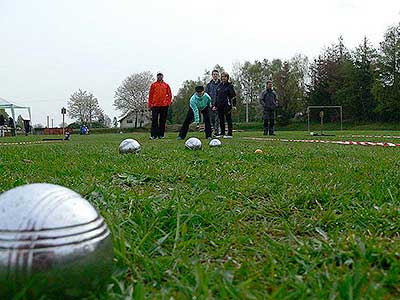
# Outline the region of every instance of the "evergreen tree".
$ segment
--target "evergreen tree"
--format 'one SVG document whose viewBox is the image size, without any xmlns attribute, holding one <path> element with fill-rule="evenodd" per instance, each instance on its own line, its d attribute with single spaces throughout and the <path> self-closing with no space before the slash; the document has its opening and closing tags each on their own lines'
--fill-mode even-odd
<svg viewBox="0 0 400 300">
<path fill-rule="evenodd" d="M 343 38 L 339 37 L 338 42 L 325 49 L 318 57 L 310 67 L 310 82 L 307 88 L 307 99 L 308 105 L 329 106 L 343 106 L 343 111 L 348 113 L 346 109 L 347 105 L 347 97 L 348 93 L 346 83 L 348 79 L 347 77 L 351 69 L 352 65 L 350 52 L 346 48 L 343 42 Z M 330 112 L 325 114 L 325 119 L 329 120 L 332 116 L 338 113 L 334 111 L 328 111 Z M 316 110 L 314 114 L 318 113 Z"/>
<path fill-rule="evenodd" d="M 389 27 L 384 35 L 384 39 L 380 44 L 380 50 L 378 58 L 378 75 L 374 87 L 374 94 L 377 100 L 377 112 L 379 113 L 381 120 L 388 121 L 396 121 L 400 120 L 400 22 L 398 25 Z"/>
<path fill-rule="evenodd" d="M 374 81 L 374 70 L 376 63 L 376 51 L 370 44 L 367 38 L 365 36 L 363 41 L 355 50 L 352 54 L 352 66 L 348 70 L 345 80 L 346 84 L 346 94 L 343 98 L 347 100 L 345 105 L 346 109 L 354 120 L 369 121 L 374 121 L 374 111 L 376 106 L 376 102 L 372 92 Z"/>
</svg>

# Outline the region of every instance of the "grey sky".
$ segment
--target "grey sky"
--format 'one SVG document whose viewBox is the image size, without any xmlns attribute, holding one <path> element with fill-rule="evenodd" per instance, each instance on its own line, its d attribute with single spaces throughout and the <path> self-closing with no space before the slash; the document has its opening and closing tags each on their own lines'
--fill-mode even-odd
<svg viewBox="0 0 400 300">
<path fill-rule="evenodd" d="M 400 21 L 400 6 L 398 0 L 311 0 L 295 1 L 283 0 L 275 1 L 249 0 L 245 1 L 223 0 L 217 1 L 205 0 L 201 1 L 177 0 L 162 1 L 148 0 L 144 1 L 122 0 L 107 1 L 95 0 L 0 0 L 0 97 L 32 107 L 33 123 L 45 124 L 47 115 L 54 119 L 55 126 L 61 123 L 60 108 L 65 106 L 71 94 L 80 88 L 92 92 L 99 100 L 101 106 L 111 118 L 121 114 L 112 107 L 115 90 L 126 77 L 133 73 L 149 70 L 153 72 L 162 70 L 175 95 L 184 80 L 196 78 L 218 63 L 230 72 L 233 62 L 258 59 L 289 58 L 298 53 L 306 55 L 311 59 L 342 35 L 348 48 L 356 47 L 366 35 L 376 47 L 382 39 L 386 28 Z"/>
</svg>

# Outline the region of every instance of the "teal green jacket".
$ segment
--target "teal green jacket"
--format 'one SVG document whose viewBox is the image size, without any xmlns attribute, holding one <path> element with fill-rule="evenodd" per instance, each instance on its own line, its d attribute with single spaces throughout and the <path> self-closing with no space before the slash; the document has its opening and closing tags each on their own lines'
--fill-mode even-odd
<svg viewBox="0 0 400 300">
<path fill-rule="evenodd" d="M 208 106 L 209 108 L 211 105 L 211 97 L 206 93 L 205 93 L 200 97 L 196 94 L 198 93 L 194 93 L 192 97 L 190 99 L 190 107 L 193 111 L 194 113 L 195 123 L 199 123 L 200 118 L 199 117 L 199 112 L 201 111 Z"/>
</svg>

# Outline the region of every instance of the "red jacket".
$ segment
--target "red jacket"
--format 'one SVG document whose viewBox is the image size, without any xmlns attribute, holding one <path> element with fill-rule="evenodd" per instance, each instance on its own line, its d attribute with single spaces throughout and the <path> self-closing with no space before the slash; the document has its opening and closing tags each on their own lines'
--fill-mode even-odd
<svg viewBox="0 0 400 300">
<path fill-rule="evenodd" d="M 170 105 L 172 101 L 172 95 L 171 90 L 169 85 L 163 81 L 162 82 L 156 81 L 151 85 L 149 95 L 148 106 L 150 110 L 153 107 L 166 106 L 170 106 Z"/>
</svg>

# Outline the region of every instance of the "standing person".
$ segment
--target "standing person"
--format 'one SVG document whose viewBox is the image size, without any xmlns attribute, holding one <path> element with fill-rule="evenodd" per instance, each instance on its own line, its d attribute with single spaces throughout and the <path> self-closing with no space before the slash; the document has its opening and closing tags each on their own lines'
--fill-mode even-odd
<svg viewBox="0 0 400 300">
<path fill-rule="evenodd" d="M 278 102 L 277 95 L 273 89 L 273 84 L 271 80 L 267 80 L 266 85 L 266 89 L 260 94 L 259 99 L 260 104 L 263 106 L 263 119 L 264 135 L 275 135 L 274 131 L 275 115 L 275 111 L 278 106 Z"/>
<path fill-rule="evenodd" d="M 225 138 L 232 138 L 233 127 L 232 118 L 232 109 L 236 109 L 236 94 L 233 85 L 229 80 L 229 74 L 226 72 L 221 72 L 221 84 L 217 87 L 216 100 L 216 106 L 212 109 L 217 110 L 220 123 L 220 130 L 221 130 L 220 134 Z M 228 125 L 228 131 L 227 135 L 225 135 L 225 117 Z"/>
<path fill-rule="evenodd" d="M 163 81 L 163 75 L 160 71 L 157 74 L 157 81 L 152 84 L 150 88 L 148 103 L 148 108 L 152 111 L 152 116 L 151 135 L 149 139 L 164 138 L 165 130 L 165 126 L 167 118 L 168 109 L 172 101 L 172 95 L 171 90 L 169 85 Z"/>
<path fill-rule="evenodd" d="M 30 120 L 28 119 L 24 119 L 23 121 L 25 133 L 26 137 L 31 131 Z"/>
<path fill-rule="evenodd" d="M 211 131 L 210 114 L 211 98 L 208 94 L 204 92 L 204 86 L 198 86 L 195 88 L 195 92 L 190 99 L 189 104 L 189 108 L 188 112 L 177 139 L 181 140 L 185 138 L 189 128 L 189 126 L 193 121 L 198 125 L 200 118 L 199 114 L 202 113 L 205 125 L 205 134 L 207 139 L 211 139 Z"/>
<path fill-rule="evenodd" d="M 205 92 L 211 97 L 211 103 L 212 107 L 215 107 L 216 103 L 216 97 L 217 89 L 219 85 L 221 82 L 219 78 L 219 71 L 217 70 L 213 70 L 212 73 L 212 78 L 211 80 L 206 86 Z M 220 126 L 219 122 L 218 113 L 216 109 L 212 109 L 210 115 L 212 127 L 216 136 L 220 135 Z"/>
<path fill-rule="evenodd" d="M 16 134 L 14 121 L 12 117 L 9 117 L 8 121 L 8 125 L 11 129 L 11 132 L 12 136 L 15 136 Z"/>
<path fill-rule="evenodd" d="M 4 134 L 5 126 L 5 119 L 3 115 L 1 113 L 0 116 L 0 137 L 2 137 L 6 134 Z"/>
</svg>

